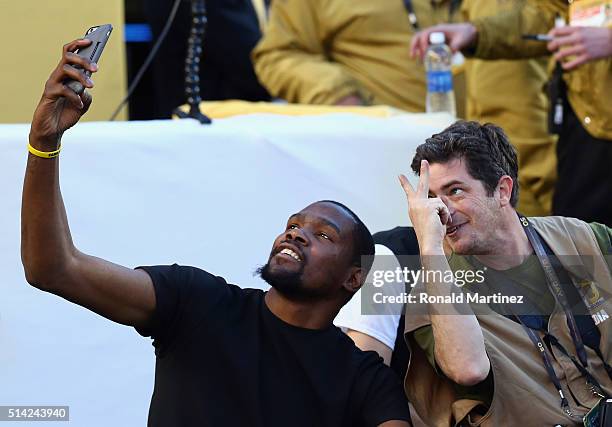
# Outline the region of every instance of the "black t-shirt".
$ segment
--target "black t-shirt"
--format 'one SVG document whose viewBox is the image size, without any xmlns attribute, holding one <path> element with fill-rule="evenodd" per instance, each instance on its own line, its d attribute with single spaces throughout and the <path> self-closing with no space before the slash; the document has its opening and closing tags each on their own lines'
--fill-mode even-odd
<svg viewBox="0 0 612 427">
<path fill-rule="evenodd" d="M 200 269 L 175 265 L 169 266 L 142 267 L 153 279 L 157 303 L 150 329 L 137 331 L 145 336 L 153 336 L 157 359 L 154 390 L 149 415 L 149 426 L 267 426 L 374 426 L 389 420 L 409 420 L 407 402 L 398 378 L 374 352 L 363 352 L 356 348 L 351 339 L 334 326 L 321 330 L 304 329 L 287 324 L 275 316 L 265 305 L 263 290 L 243 289 Z"/>
</svg>

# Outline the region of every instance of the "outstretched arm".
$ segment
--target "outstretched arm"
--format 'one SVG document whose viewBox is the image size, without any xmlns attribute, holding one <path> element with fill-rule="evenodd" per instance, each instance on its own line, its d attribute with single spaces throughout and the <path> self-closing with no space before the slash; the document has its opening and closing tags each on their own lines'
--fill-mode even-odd
<svg viewBox="0 0 612 427">
<path fill-rule="evenodd" d="M 59 158 L 42 158 L 29 153 L 23 190 L 21 253 L 27 281 L 35 287 L 61 296 L 114 321 L 133 326 L 146 327 L 155 307 L 155 296 L 152 281 L 144 271 L 129 269 L 82 253 L 73 245 L 59 183 Z M 78 80 L 86 88 L 92 88 L 94 83 L 71 65 L 78 65 L 94 74 L 98 67 L 74 53 L 77 49 L 89 45 L 90 40 L 76 40 L 63 46 L 61 61 L 46 82 L 43 94 L 34 114 L 29 137 L 30 146 L 39 151 L 54 152 L 60 145 L 63 132 L 75 125 L 90 106 L 92 99 L 86 89 L 80 97 L 63 83 L 68 79 Z"/>
<path fill-rule="evenodd" d="M 480 59 L 518 59 L 539 57 L 549 54 L 544 43 L 536 41 L 527 41 L 522 39 L 523 34 L 539 34 L 546 33 L 553 27 L 555 15 L 559 13 L 563 14 L 568 4 L 560 0 L 544 0 L 536 2 L 532 1 L 521 2 L 508 9 L 495 14 L 463 23 L 438 25 L 424 29 L 412 37 L 410 51 L 413 57 L 423 57 L 429 44 L 429 35 L 433 32 L 443 32 L 446 37 L 446 41 L 453 52 L 460 51 Z"/>
</svg>

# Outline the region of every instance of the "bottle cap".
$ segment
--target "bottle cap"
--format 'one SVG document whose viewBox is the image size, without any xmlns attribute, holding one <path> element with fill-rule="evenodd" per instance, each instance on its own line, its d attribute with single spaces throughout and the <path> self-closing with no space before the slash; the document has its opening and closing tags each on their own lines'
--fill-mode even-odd
<svg viewBox="0 0 612 427">
<path fill-rule="evenodd" d="M 445 36 L 443 32 L 432 32 L 429 36 L 429 42 L 432 44 L 440 44 L 445 43 Z"/>
</svg>

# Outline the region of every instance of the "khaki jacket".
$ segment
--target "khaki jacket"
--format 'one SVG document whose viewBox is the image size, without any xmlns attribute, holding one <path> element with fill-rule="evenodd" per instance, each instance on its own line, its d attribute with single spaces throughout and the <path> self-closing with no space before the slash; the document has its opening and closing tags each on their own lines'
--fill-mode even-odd
<svg viewBox="0 0 612 427">
<path fill-rule="evenodd" d="M 521 40 L 521 34 L 547 33 L 554 25 L 555 13 L 568 18 L 569 12 L 568 2 L 564 0 L 529 0 L 524 7 L 514 8 L 498 15 L 474 20 L 474 24 L 478 30 L 478 43 L 474 53 L 475 57 L 486 59 L 506 59 L 531 58 L 550 54 L 546 48 L 546 43 Z M 568 89 L 569 102 L 586 130 L 595 138 L 612 140 L 612 57 L 586 63 L 572 71 L 563 73 Z"/>
<path fill-rule="evenodd" d="M 413 32 L 403 0 L 280 0 L 272 2 L 268 26 L 264 35 L 252 54 L 255 69 L 259 79 L 272 95 L 295 103 L 318 104 L 333 104 L 348 95 L 358 93 L 367 104 L 384 104 L 412 112 L 421 112 L 425 110 L 425 71 L 422 63 L 409 58 L 409 45 Z M 414 9 L 421 28 L 449 21 L 450 0 L 413 0 Z M 460 117 L 464 111 L 463 83 L 455 80 L 458 112 Z M 461 13 L 458 9 L 450 18 L 457 19 Z"/>
<path fill-rule="evenodd" d="M 526 216 L 542 216 L 549 215 L 551 211 L 553 191 L 556 179 L 556 161 L 555 138 L 548 133 L 547 119 L 548 109 L 548 99 L 544 90 L 548 78 L 547 65 L 549 60 L 545 57 L 520 60 L 497 60 L 467 59 L 465 66 L 466 90 L 466 119 L 493 123 L 502 127 L 518 151 L 519 169 L 519 199 L 518 210 Z M 473 21 L 491 16 L 514 7 L 521 7 L 522 0 L 462 0 L 462 15 L 466 21 Z"/>
<path fill-rule="evenodd" d="M 582 425 L 579 420 L 570 418 L 562 411 L 558 393 L 548 376 L 540 355 L 520 324 L 496 313 L 486 306 L 471 305 L 482 329 L 487 353 L 489 358 L 494 379 L 494 393 L 489 411 L 477 422 L 469 423 L 469 412 L 481 402 L 466 399 L 460 400 L 455 399 L 453 386 L 449 380 L 437 374 L 412 336 L 412 332 L 421 327 L 431 324 L 428 315 L 411 315 L 407 310 L 405 318 L 405 329 L 406 339 L 411 350 L 411 357 L 405 381 L 405 389 L 408 397 L 419 414 L 429 426 L 449 426 L 462 421 L 466 425 L 495 426 L 523 426 Z M 608 315 L 612 314 L 612 303 L 609 297 L 612 290 L 612 276 L 592 230 L 586 223 L 575 219 L 559 217 L 531 218 L 533 225 L 559 258 L 580 291 L 591 314 L 599 317 L 604 309 Z M 583 378 L 569 359 L 553 346 L 553 366 L 561 382 L 572 411 L 579 417 L 584 415 L 587 407 L 593 407 L 598 400 L 587 386 Z M 549 331 L 571 352 L 574 348 L 563 311 L 557 305 L 550 318 Z M 600 348 L 607 363 L 612 363 L 612 318 L 598 318 L 596 322 L 602 336 Z M 587 348 L 589 370 L 608 393 L 612 393 L 612 384 L 599 358 L 591 349 Z"/>
</svg>

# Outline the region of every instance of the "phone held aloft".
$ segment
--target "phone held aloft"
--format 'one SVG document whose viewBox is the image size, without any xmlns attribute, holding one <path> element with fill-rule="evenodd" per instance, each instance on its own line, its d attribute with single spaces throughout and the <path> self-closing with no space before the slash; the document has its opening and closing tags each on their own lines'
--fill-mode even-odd
<svg viewBox="0 0 612 427">
<path fill-rule="evenodd" d="M 92 43 L 88 46 L 84 48 L 75 50 L 75 53 L 81 57 L 88 59 L 92 62 L 96 63 L 98 62 L 113 29 L 112 24 L 104 24 L 106 25 L 95 26 L 88 29 L 83 38 L 91 40 Z M 65 82 L 65 85 L 71 88 L 77 94 L 82 94 L 85 88 L 80 82 L 70 79 Z M 80 70 L 85 76 L 90 77 L 91 72 L 87 71 L 83 71 L 81 66 L 77 65 L 70 65 L 73 67 Z"/>
</svg>

